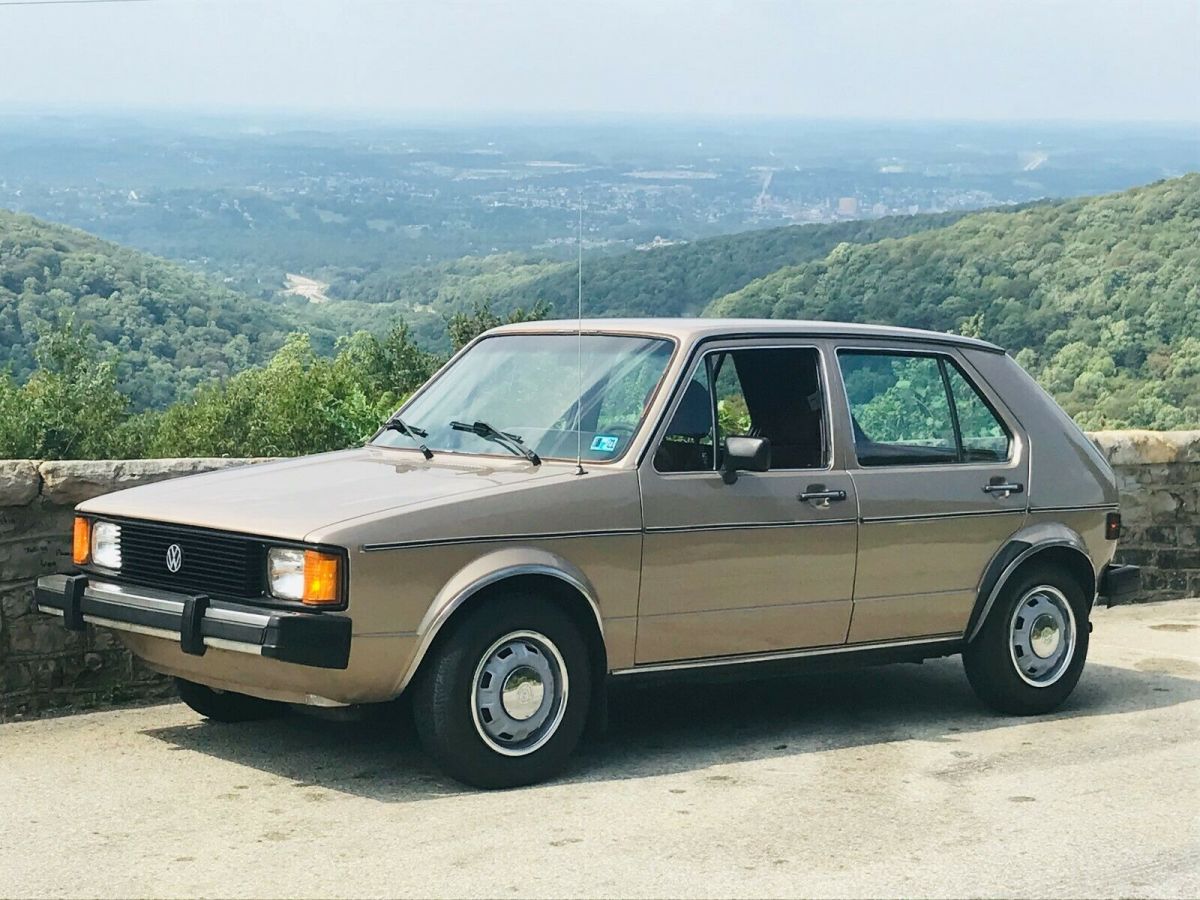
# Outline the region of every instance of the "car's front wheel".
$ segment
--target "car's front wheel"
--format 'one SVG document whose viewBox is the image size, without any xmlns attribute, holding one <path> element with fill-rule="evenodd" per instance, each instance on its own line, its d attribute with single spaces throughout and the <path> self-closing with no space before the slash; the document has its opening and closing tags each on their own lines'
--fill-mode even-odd
<svg viewBox="0 0 1200 900">
<path fill-rule="evenodd" d="M 978 697 L 999 712 L 1020 715 L 1034 715 L 1052 711 L 1065 701 L 1079 680 L 1086 659 L 1089 641 L 1088 606 L 1082 588 L 1067 572 L 1048 564 L 1033 564 L 1018 572 L 1006 585 L 978 636 L 963 652 L 967 676 Z"/>
<path fill-rule="evenodd" d="M 270 718 L 280 714 L 284 708 L 282 704 L 234 692 L 218 690 L 180 678 L 175 678 L 176 686 L 181 700 L 193 710 L 208 719 L 219 722 L 234 723 Z"/>
<path fill-rule="evenodd" d="M 459 622 L 425 662 L 414 685 L 413 712 L 420 740 L 443 771 L 460 781 L 481 788 L 506 788 L 545 780 L 561 770 L 580 739 L 586 723 L 591 692 L 591 675 L 587 646 L 572 620 L 553 604 L 535 597 L 508 595 L 489 598 Z"/>
</svg>

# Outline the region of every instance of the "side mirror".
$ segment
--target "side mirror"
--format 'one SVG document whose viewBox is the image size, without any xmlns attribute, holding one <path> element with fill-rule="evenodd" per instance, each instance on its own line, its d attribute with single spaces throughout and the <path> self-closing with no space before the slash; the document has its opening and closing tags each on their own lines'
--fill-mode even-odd
<svg viewBox="0 0 1200 900">
<path fill-rule="evenodd" d="M 770 470 L 771 454 L 770 441 L 765 437 L 729 436 L 725 440 L 722 474 L 723 481 L 728 485 L 737 482 L 738 471 L 764 472 Z"/>
</svg>

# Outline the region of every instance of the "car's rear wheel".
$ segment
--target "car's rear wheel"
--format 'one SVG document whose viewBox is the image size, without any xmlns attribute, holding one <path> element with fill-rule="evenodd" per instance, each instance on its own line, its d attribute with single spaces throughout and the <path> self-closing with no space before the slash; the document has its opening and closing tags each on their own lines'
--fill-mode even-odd
<svg viewBox="0 0 1200 900">
<path fill-rule="evenodd" d="M 978 636 L 962 653 L 968 678 L 977 695 L 990 706 L 1002 712 L 1019 715 L 1036 715 L 1054 710 L 1071 694 L 1081 675 L 1089 644 L 1088 605 L 1082 589 L 1069 573 L 1047 564 L 1033 564 L 1018 572 L 1006 585 Z"/>
<path fill-rule="evenodd" d="M 282 712 L 283 704 L 238 693 L 219 690 L 180 678 L 175 678 L 179 698 L 194 711 L 208 719 L 219 722 L 230 723 L 250 721 L 274 717 Z"/>
<path fill-rule="evenodd" d="M 586 643 L 571 619 L 553 604 L 535 597 L 505 595 L 490 598 L 466 617 L 430 653 L 414 685 L 413 710 L 418 733 L 429 754 L 448 775 L 467 784 L 484 788 L 506 788 L 545 780 L 561 770 L 577 744 L 586 723 L 591 692 L 591 670 Z"/>
</svg>

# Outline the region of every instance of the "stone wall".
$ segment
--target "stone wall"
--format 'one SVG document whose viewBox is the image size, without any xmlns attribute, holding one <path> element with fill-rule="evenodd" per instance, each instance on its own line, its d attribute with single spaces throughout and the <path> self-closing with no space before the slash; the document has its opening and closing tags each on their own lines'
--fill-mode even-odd
<svg viewBox="0 0 1200 900">
<path fill-rule="evenodd" d="M 129 461 L 50 461 L 0 460 L 0 720 L 67 707 L 81 707 L 168 695 L 170 688 L 163 679 L 141 667 L 109 632 L 91 627 L 85 635 L 65 631 L 59 620 L 31 612 L 33 583 L 40 574 L 69 570 L 72 511 L 74 504 L 109 491 L 186 474 L 245 464 L 253 460 L 190 459 Z M 1200 432 L 1125 432 L 1102 432 L 1093 436 L 1116 470 L 1121 485 L 1125 533 L 1118 559 L 1144 567 L 1143 601 L 1200 595 Z"/>
<path fill-rule="evenodd" d="M 0 460 L 0 720 L 65 707 L 83 707 L 169 695 L 172 689 L 165 679 L 141 666 L 109 631 L 90 627 L 84 635 L 64 630 L 61 620 L 31 611 L 34 582 L 39 575 L 71 569 L 70 538 L 75 504 L 110 491 L 178 476 L 245 464 L 242 460 L 213 459 L 88 461 L 56 461 Z"/>
<path fill-rule="evenodd" d="M 1121 490 L 1123 533 L 1116 561 L 1141 566 L 1143 570 L 1143 591 L 1138 600 L 1144 602 L 1200 595 L 1200 431 L 1111 431 L 1094 433 L 1092 437 L 1113 466 Z"/>
</svg>

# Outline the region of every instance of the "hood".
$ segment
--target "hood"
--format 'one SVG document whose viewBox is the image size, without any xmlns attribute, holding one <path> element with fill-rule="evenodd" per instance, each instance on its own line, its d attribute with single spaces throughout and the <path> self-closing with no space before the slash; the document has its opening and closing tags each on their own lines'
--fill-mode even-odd
<svg viewBox="0 0 1200 900">
<path fill-rule="evenodd" d="M 507 460 L 440 454 L 428 463 L 415 451 L 370 447 L 242 467 L 168 480 L 111 493 L 80 504 L 81 513 L 166 522 L 301 541 L 318 528 L 359 517 L 460 496 L 510 488 L 523 483 L 544 482 L 570 475 L 574 465 L 548 462 L 536 467 L 521 459 Z"/>
</svg>

